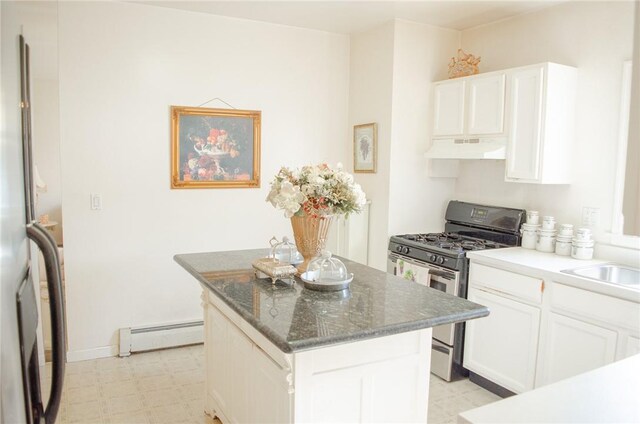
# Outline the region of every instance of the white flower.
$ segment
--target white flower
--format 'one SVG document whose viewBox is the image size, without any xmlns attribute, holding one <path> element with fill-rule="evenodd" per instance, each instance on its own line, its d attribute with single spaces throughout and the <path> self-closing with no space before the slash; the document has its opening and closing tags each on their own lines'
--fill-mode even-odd
<svg viewBox="0 0 640 424">
<path fill-rule="evenodd" d="M 342 165 L 338 164 L 337 169 L 331 169 L 325 164 L 313 166 L 305 166 L 300 169 L 291 170 L 283 166 L 271 183 L 271 189 L 266 199 L 275 207 L 282 209 L 288 218 L 297 213 L 319 215 L 348 214 L 354 212 L 359 212 L 366 201 L 366 197 L 360 186 L 354 183 L 354 179 L 352 175 L 342 170 Z M 304 212 L 300 211 L 304 204 Z"/>
</svg>

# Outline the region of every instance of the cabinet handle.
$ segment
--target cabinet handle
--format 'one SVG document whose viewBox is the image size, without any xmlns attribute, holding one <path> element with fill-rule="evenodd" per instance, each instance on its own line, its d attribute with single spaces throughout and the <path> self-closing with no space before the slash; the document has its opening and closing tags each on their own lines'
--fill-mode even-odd
<svg viewBox="0 0 640 424">
<path fill-rule="evenodd" d="M 541 281 L 541 293 L 543 293 L 545 288 L 545 282 L 543 281 Z"/>
</svg>

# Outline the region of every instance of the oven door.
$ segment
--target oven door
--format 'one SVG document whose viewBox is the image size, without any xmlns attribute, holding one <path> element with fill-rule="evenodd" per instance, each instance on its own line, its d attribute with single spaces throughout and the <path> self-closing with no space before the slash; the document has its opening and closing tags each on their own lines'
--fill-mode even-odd
<svg viewBox="0 0 640 424">
<path fill-rule="evenodd" d="M 387 268 L 388 272 L 402 277 L 401 267 L 399 262 L 402 261 L 411 265 L 411 267 L 423 270 L 428 273 L 428 286 L 454 296 L 459 296 L 459 286 L 460 272 L 441 267 L 393 253 L 389 253 L 388 264 Z M 446 345 L 453 346 L 455 330 L 455 324 L 447 324 L 433 327 L 433 338 L 437 339 Z"/>
</svg>

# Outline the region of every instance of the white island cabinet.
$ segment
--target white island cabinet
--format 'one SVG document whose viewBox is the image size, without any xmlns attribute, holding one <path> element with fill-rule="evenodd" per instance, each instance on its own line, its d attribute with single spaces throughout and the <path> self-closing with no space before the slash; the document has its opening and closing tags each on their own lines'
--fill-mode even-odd
<svg viewBox="0 0 640 424">
<path fill-rule="evenodd" d="M 465 368 L 494 383 L 515 393 L 520 393 L 574 376 L 640 353 L 640 290 L 573 276 L 559 271 L 596 264 L 603 261 L 585 261 L 519 248 L 508 248 L 481 252 L 470 252 L 469 300 L 488 306 L 492 314 L 488 318 L 467 324 L 464 363 Z"/>
<path fill-rule="evenodd" d="M 270 280 L 257 279 L 251 267 L 252 260 L 267 255 L 267 250 L 242 251 L 176 255 L 175 260 L 202 283 L 205 324 L 206 388 L 205 412 L 220 419 L 223 423 L 426 422 L 428 401 L 432 326 L 482 317 L 488 314 L 487 308 L 345 259 L 346 267 L 356 275 L 347 292 L 317 292 L 303 288 L 298 280 L 272 285 Z"/>
</svg>

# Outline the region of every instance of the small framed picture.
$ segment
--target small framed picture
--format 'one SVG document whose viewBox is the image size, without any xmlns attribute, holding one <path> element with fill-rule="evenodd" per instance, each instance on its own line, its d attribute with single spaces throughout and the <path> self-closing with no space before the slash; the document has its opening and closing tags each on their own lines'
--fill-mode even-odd
<svg viewBox="0 0 640 424">
<path fill-rule="evenodd" d="M 171 188 L 176 189 L 211 188 L 260 188 L 260 139 L 261 111 L 256 111 L 229 109 L 217 109 L 171 106 Z"/>
<path fill-rule="evenodd" d="M 369 123 L 354 126 L 354 137 L 353 141 L 354 159 L 354 172 L 359 173 L 375 173 L 377 164 L 377 123 Z"/>
</svg>

